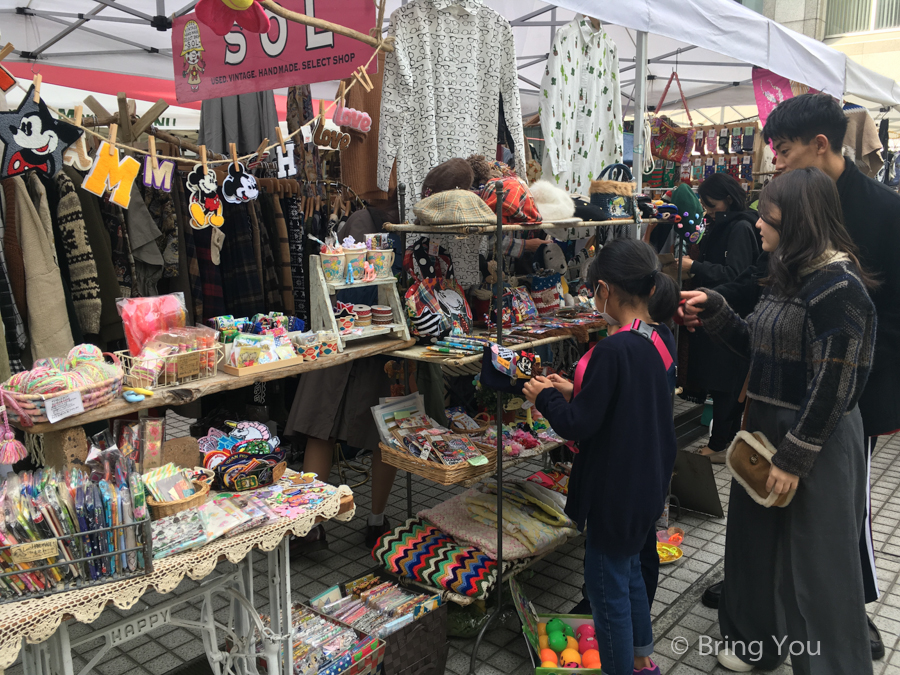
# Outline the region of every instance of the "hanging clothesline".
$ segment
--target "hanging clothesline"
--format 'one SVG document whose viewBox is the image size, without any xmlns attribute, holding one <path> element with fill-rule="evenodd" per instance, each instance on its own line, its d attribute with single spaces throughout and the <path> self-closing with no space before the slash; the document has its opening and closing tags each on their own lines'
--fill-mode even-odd
<svg viewBox="0 0 900 675">
<path fill-rule="evenodd" d="M 95 137 L 118 149 L 136 154 L 154 156 L 158 159 L 183 162 L 185 158 L 157 154 L 110 139 L 81 124 L 76 123 L 60 113 L 55 108 L 47 106 L 61 121 L 83 130 L 87 134 Z M 359 72 L 365 73 L 380 51 L 384 50 L 385 44 L 393 44 L 393 37 L 380 39 L 374 52 L 365 65 L 353 74 L 355 79 L 342 90 L 344 96 L 356 85 L 371 86 L 370 82 L 364 81 L 363 76 Z M 226 164 L 235 160 L 244 162 L 285 144 L 280 140 L 275 143 L 261 147 L 252 153 L 234 158 L 227 158 L 217 153 L 211 153 L 214 157 L 221 158 L 208 160 L 206 164 L 211 165 Z M 320 112 L 318 116 L 302 124 L 298 129 L 284 137 L 285 142 L 302 133 L 303 129 L 309 126 L 318 119 L 324 124 L 325 114 L 332 111 L 344 99 L 339 95 L 330 105 L 326 112 L 324 103 L 320 103 Z M 31 90 L 23 86 L 17 79 L 16 86 L 27 93 Z M 39 95 L 40 76 L 36 75 L 36 82 L 37 86 L 36 91 Z M 153 128 L 146 130 L 152 136 Z"/>
</svg>

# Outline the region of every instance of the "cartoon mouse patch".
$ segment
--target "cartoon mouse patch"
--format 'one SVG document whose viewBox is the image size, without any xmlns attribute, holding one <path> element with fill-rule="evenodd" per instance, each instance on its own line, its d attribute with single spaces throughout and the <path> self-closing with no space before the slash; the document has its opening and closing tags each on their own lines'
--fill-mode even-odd
<svg viewBox="0 0 900 675">
<path fill-rule="evenodd" d="M 3 155 L 0 165 L 0 177 L 4 178 L 19 175 L 30 169 L 35 169 L 51 176 L 55 175 L 63 166 L 62 156 L 66 148 L 82 136 L 83 130 L 55 118 L 41 98 L 40 103 L 34 103 L 34 87 L 32 86 L 16 111 L 4 112 L 0 113 L 0 140 L 4 145 Z"/>
<path fill-rule="evenodd" d="M 190 192 L 189 209 L 191 216 L 191 226 L 195 229 L 204 229 L 210 226 L 221 227 L 225 221 L 222 215 L 222 204 L 219 198 L 215 173 L 210 169 L 204 174 L 202 164 L 197 164 L 188 175 L 186 181 L 187 188 Z"/>
<path fill-rule="evenodd" d="M 256 179 L 253 175 L 247 172 L 242 163 L 237 163 L 236 168 L 234 163 L 228 164 L 228 174 L 223 181 L 221 190 L 223 198 L 228 202 L 234 204 L 242 204 L 258 198 L 259 191 Z"/>
</svg>

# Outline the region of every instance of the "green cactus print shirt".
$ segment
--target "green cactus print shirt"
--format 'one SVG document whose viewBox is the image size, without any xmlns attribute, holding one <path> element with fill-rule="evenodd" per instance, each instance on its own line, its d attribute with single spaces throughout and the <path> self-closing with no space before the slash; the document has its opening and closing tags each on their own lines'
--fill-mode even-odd
<svg viewBox="0 0 900 675">
<path fill-rule="evenodd" d="M 588 18 L 579 14 L 571 23 L 557 31 L 542 79 L 540 116 L 545 145 L 543 160 L 543 176 L 569 192 L 588 192 L 591 180 L 596 180 L 607 165 L 621 161 L 623 156 L 623 135 L 618 56 L 616 45 L 603 29 L 595 31 Z"/>
</svg>

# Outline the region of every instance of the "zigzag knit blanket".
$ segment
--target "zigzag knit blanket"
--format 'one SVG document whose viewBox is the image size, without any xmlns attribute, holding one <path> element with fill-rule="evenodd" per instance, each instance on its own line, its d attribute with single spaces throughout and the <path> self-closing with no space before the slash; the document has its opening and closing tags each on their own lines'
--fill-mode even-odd
<svg viewBox="0 0 900 675">
<path fill-rule="evenodd" d="M 417 518 L 413 518 L 382 536 L 372 551 L 372 557 L 388 571 L 437 588 L 441 588 L 467 597 L 485 597 L 497 580 L 497 563 L 485 553 L 473 547 L 459 545 L 445 533 Z M 513 563 L 504 563 L 504 572 L 511 567 Z"/>
</svg>

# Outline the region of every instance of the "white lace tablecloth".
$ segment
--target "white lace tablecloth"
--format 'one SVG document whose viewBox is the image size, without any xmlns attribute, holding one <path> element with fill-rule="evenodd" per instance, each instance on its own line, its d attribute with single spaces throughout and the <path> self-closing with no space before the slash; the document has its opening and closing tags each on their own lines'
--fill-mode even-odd
<svg viewBox="0 0 900 675">
<path fill-rule="evenodd" d="M 109 601 L 122 610 L 130 609 L 150 588 L 164 594 L 173 591 L 186 575 L 197 581 L 209 576 L 223 557 L 234 564 L 240 562 L 254 549 L 271 552 L 288 534 L 305 537 L 319 518 L 349 521 L 355 513 L 355 505 L 348 511 L 339 514 L 342 499 L 353 495 L 349 486 L 340 485 L 335 494 L 323 502 L 318 508 L 295 519 L 283 518 L 267 526 L 251 530 L 235 537 L 218 539 L 201 548 L 154 561 L 154 571 L 150 574 L 104 584 L 94 587 L 69 591 L 43 597 L 0 605 L 0 672 L 12 665 L 19 653 L 22 638 L 33 645 L 49 639 L 59 627 L 64 617 L 71 616 L 82 623 L 91 623 L 99 617 Z"/>
</svg>

